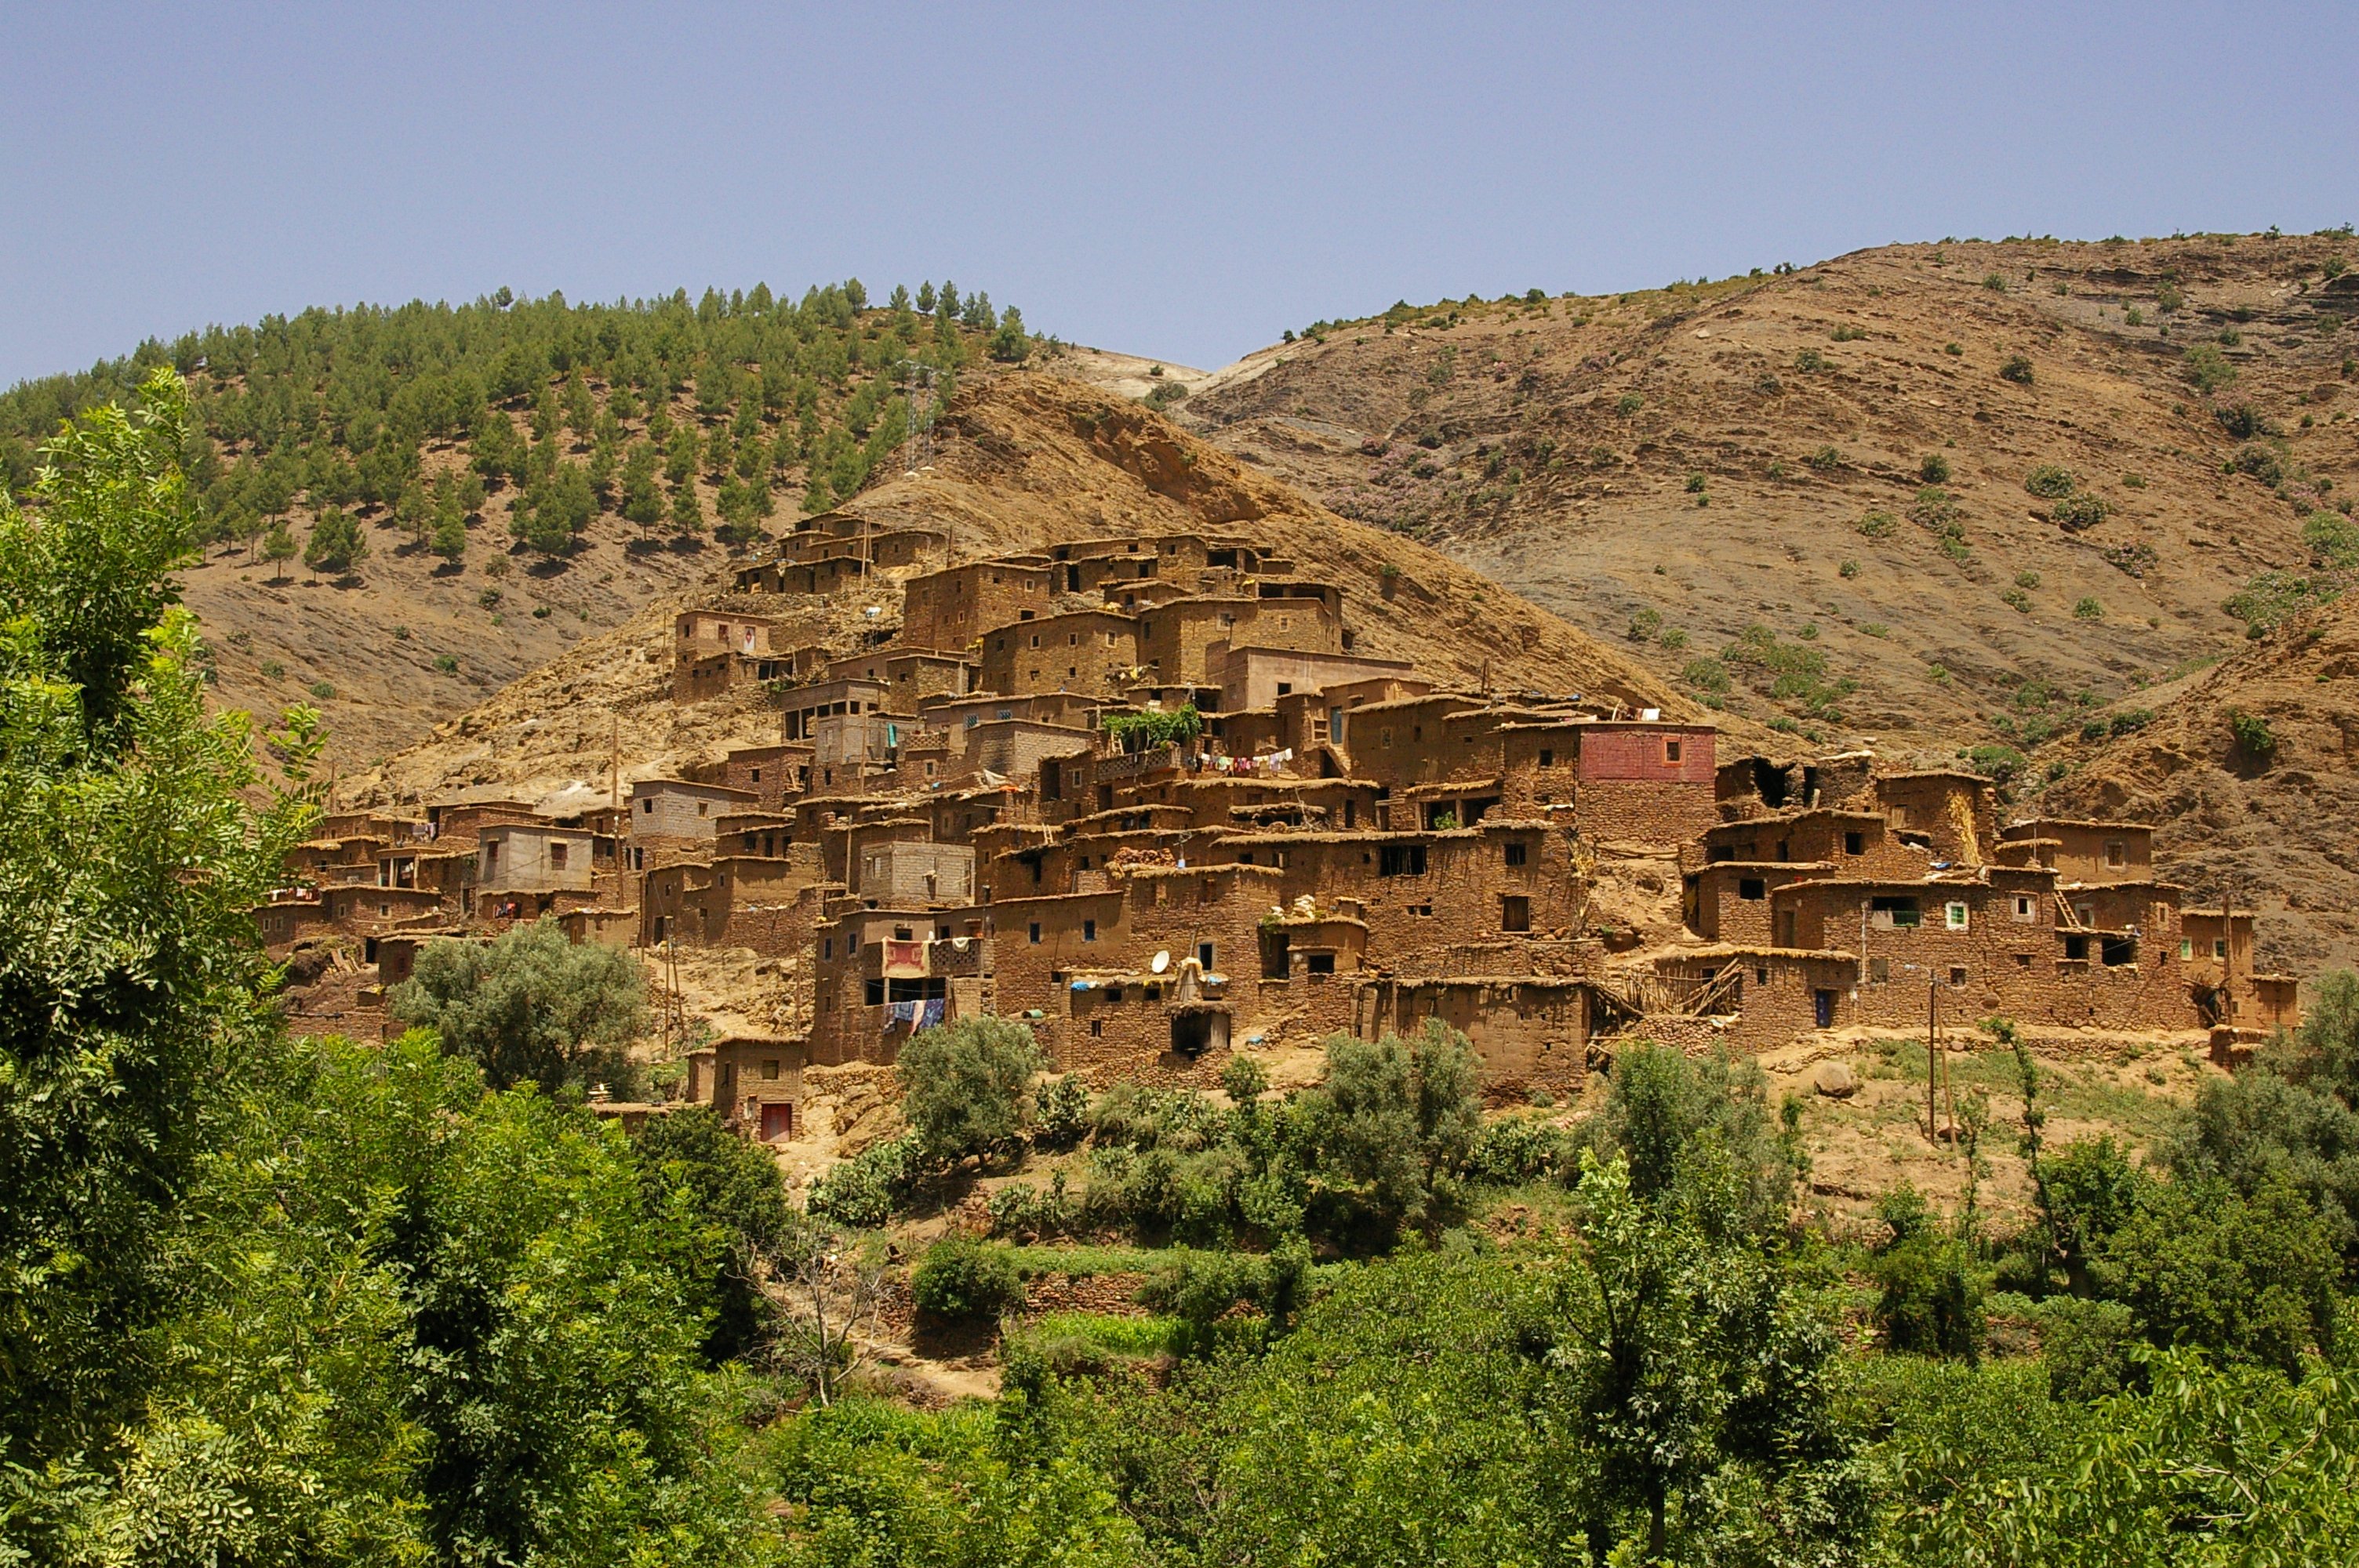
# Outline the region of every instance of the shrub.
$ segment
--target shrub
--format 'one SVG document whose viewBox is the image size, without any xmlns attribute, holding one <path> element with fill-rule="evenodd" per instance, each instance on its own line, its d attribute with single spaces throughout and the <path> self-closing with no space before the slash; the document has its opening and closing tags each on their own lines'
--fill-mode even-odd
<svg viewBox="0 0 2359 1568">
<path fill-rule="evenodd" d="M 459 662 L 454 655 L 441 654 L 433 659 L 433 666 L 438 672 L 447 674 L 455 674 L 459 667 Z"/>
<path fill-rule="evenodd" d="M 2108 727 L 2111 736 L 2118 737 L 2140 731 L 2152 722 L 2154 716 L 2153 710 L 2145 708 L 2124 709 L 2114 715 Z"/>
<path fill-rule="evenodd" d="M 2001 378 L 2020 384 L 2028 385 L 2034 383 L 2034 368 L 2032 362 L 2027 356 L 2017 354 L 2008 357 L 2002 364 L 1997 373 Z"/>
<path fill-rule="evenodd" d="M 2282 464 L 2277 454 L 2266 446 L 2254 443 L 2241 447 L 2232 460 L 2234 470 L 2271 486 L 2281 483 L 2284 476 Z"/>
<path fill-rule="evenodd" d="M 309 688 L 310 694 L 317 699 L 323 701 L 332 699 L 335 695 L 335 689 L 332 684 L 323 680 L 311 683 Z"/>
<path fill-rule="evenodd" d="M 1876 1249 L 1871 1271 L 1882 1292 L 1875 1314 L 1890 1350 L 1968 1359 L 1978 1357 L 1984 1325 L 1979 1288 L 1964 1245 L 1938 1230 L 1925 1201 L 1906 1180 L 1880 1201 L 1878 1212 L 1891 1234 Z"/>
<path fill-rule="evenodd" d="M 1615 403 L 1615 411 L 1621 417 L 1627 418 L 1633 416 L 1642 409 L 1646 399 L 1640 395 L 1634 392 L 1623 395 Z"/>
<path fill-rule="evenodd" d="M 1702 493 L 1707 488 L 1708 481 L 1706 476 L 1701 472 L 1691 472 L 1688 477 L 1686 482 L 1686 490 L 1688 493 Z"/>
<path fill-rule="evenodd" d="M 1846 558 L 1840 563 L 1838 568 L 1839 576 L 1846 579 L 1857 578 L 1861 569 L 1859 562 L 1854 559 Z"/>
<path fill-rule="evenodd" d="M 2225 600 L 2223 608 L 2246 623 L 2246 637 L 2257 639 L 2313 606 L 2332 601 L 2341 594 L 2338 586 L 2328 580 L 2281 572 L 2267 572 L 2255 577 L 2241 591 Z"/>
<path fill-rule="evenodd" d="M 2028 614 L 2031 610 L 2031 603 L 2027 594 L 2018 589 L 2008 589 L 2001 595 L 2003 601 L 2021 613 Z"/>
<path fill-rule="evenodd" d="M 1993 292 L 2006 293 L 2009 287 L 2002 275 L 1995 272 L 1986 276 L 1982 282 L 1982 287 Z"/>
<path fill-rule="evenodd" d="M 2269 432 L 2268 422 L 2254 405 L 2248 402 L 2238 403 L 2216 408 L 2214 414 L 2216 420 L 2230 436 L 2240 440 L 2248 440 Z"/>
<path fill-rule="evenodd" d="M 2076 601 L 2071 612 L 2076 620 L 2097 621 L 2103 619 L 2105 612 L 2101 601 L 2092 596 L 2082 598 Z"/>
<path fill-rule="evenodd" d="M 1919 465 L 1919 478 L 1926 485 L 1944 485 L 1951 479 L 1951 466 L 1947 458 L 1938 453 L 1929 453 L 1921 458 Z"/>
<path fill-rule="evenodd" d="M 1069 1149 L 1079 1143 L 1089 1130 L 1091 1104 L 1087 1087 L 1076 1074 L 1068 1073 L 1053 1081 L 1038 1086 L 1034 1092 L 1033 1130 L 1037 1142 L 1049 1149 Z"/>
<path fill-rule="evenodd" d="M 2139 542 L 2135 544 L 2109 546 L 2102 552 L 2103 558 L 2110 565 L 2136 579 L 2142 579 L 2147 571 L 2158 564 L 2158 554 L 2150 544 Z M 2068 503 L 2059 503 L 2060 507 Z"/>
<path fill-rule="evenodd" d="M 2207 395 L 2234 382 L 2239 374 L 2236 369 L 2217 348 L 2207 344 L 2198 344 L 2187 350 L 2182 362 L 2182 372 L 2200 392 Z"/>
<path fill-rule="evenodd" d="M 1857 532 L 1867 538 L 1880 540 L 1890 536 L 1897 529 L 1897 521 L 1891 514 L 1880 511 L 1870 511 L 1863 515 L 1854 525 Z"/>
<path fill-rule="evenodd" d="M 2266 758 L 2274 752 L 2278 741 L 2265 717 L 2231 708 L 2226 714 L 2230 730 L 2237 747 L 2254 758 Z"/>
<path fill-rule="evenodd" d="M 2157 309 L 2162 313 L 2169 314 L 2174 313 L 2184 307 L 2184 296 L 2175 285 L 2167 282 L 2158 286 L 2157 291 Z"/>
<path fill-rule="evenodd" d="M 2334 512 L 2318 509 L 2305 519 L 2302 531 L 2303 539 L 2315 559 L 2323 565 L 2339 568 L 2359 568 L 2359 524 Z"/>
<path fill-rule="evenodd" d="M 903 1109 L 925 1161 L 943 1166 L 972 1155 L 989 1156 L 1011 1147 L 1023 1133 L 1027 1108 L 1023 1089 L 1042 1061 L 1030 1029 L 1013 1020 L 978 1016 L 919 1033 L 902 1047 L 897 1067 L 904 1090 Z"/>
<path fill-rule="evenodd" d="M 1813 470 L 1821 472 L 1830 472 L 1843 465 L 1843 456 L 1837 448 L 1828 444 L 1810 454 L 1806 460 Z"/>
<path fill-rule="evenodd" d="M 1631 640 L 1642 642 L 1649 640 L 1660 630 L 1662 620 L 1660 612 L 1651 608 L 1645 608 L 1634 612 L 1629 624 L 1627 634 Z"/>
<path fill-rule="evenodd" d="M 876 1143 L 850 1159 L 839 1162 L 812 1184 L 807 1202 L 808 1212 L 815 1217 L 849 1227 L 872 1229 L 888 1223 L 897 1204 L 907 1195 L 914 1174 L 919 1142 L 914 1132 Z"/>
<path fill-rule="evenodd" d="M 1539 1176 L 1560 1174 L 1573 1169 L 1576 1142 L 1571 1134 L 1541 1119 L 1514 1116 L 1487 1124 L 1474 1141 L 1468 1160 L 1469 1174 L 1476 1180 L 1501 1185 L 1514 1185 Z"/>
<path fill-rule="evenodd" d="M 2077 477 L 2069 470 L 2060 465 L 2045 464 L 2035 468 L 2026 478 L 2025 488 L 2032 495 L 2045 499 L 2060 499 L 2073 492 L 2077 486 Z"/>
<path fill-rule="evenodd" d="M 2142 326 L 2144 322 L 2144 312 L 2136 307 L 2131 307 L 2125 310 L 2124 319 L 2126 325 L 2133 327 Z"/>
<path fill-rule="evenodd" d="M 1007 1248 L 962 1235 L 951 1235 L 933 1244 L 917 1267 L 911 1280 L 912 1301 L 919 1309 L 943 1318 L 964 1319 L 996 1316 L 1022 1301 L 1022 1282 Z"/>
<path fill-rule="evenodd" d="M 2067 532 L 2082 532 L 2102 524 L 2114 511 L 2112 504 L 2100 497 L 2086 493 L 2074 493 L 2059 498 L 2049 509 L 2049 518 Z"/>
<path fill-rule="evenodd" d="M 2027 762 L 2021 752 L 2011 747 L 1999 744 L 1984 743 L 1969 748 L 1965 758 L 1973 771 L 1993 779 L 1996 784 L 2006 784 L 2022 773 Z"/>
<path fill-rule="evenodd" d="M 1690 661 L 1681 669 L 1680 678 L 1682 683 L 1696 691 L 1717 695 L 1730 690 L 1731 678 L 1722 660 L 1704 654 Z"/>
<path fill-rule="evenodd" d="M 1793 368 L 1799 373 L 1810 374 L 1823 371 L 1826 362 L 1817 350 L 1806 348 L 1797 352 L 1794 358 Z"/>
<path fill-rule="evenodd" d="M 2014 580 L 2017 587 L 2027 589 L 2038 589 L 2043 581 L 2040 575 L 2037 570 L 2026 569 L 2017 572 Z"/>
<path fill-rule="evenodd" d="M 1927 485 L 1919 490 L 1910 507 L 1908 516 L 1919 525 L 1940 535 L 1962 535 L 1959 507 L 1947 491 L 1936 485 Z"/>
</svg>

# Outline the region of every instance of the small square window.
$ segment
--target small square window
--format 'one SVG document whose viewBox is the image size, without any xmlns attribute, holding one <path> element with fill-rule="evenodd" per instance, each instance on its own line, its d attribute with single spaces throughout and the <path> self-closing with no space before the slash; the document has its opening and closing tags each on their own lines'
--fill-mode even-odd
<svg viewBox="0 0 2359 1568">
<path fill-rule="evenodd" d="M 2032 955 L 2026 953 L 2018 953 L 2013 956 L 2016 966 L 2020 969 L 2029 969 L 2033 961 Z"/>
<path fill-rule="evenodd" d="M 1682 759 L 1683 741 L 1676 740 L 1667 740 L 1664 743 L 1664 760 L 1666 764 L 1672 765 L 1679 764 Z"/>
<path fill-rule="evenodd" d="M 1759 901 L 1766 898 L 1766 882 L 1764 879 L 1753 878 L 1745 878 L 1739 880 L 1738 892 L 1740 899 L 1745 901 Z"/>
<path fill-rule="evenodd" d="M 1953 966 L 1949 969 L 1949 982 L 1952 987 L 1962 988 L 1967 982 L 1968 971 L 1964 967 Z"/>
<path fill-rule="evenodd" d="M 1864 853 L 1864 834 L 1857 831 L 1849 831 L 1844 834 L 1843 840 L 1844 852 L 1848 855 L 1856 856 Z"/>
<path fill-rule="evenodd" d="M 1947 928 L 1953 931 L 1961 931 L 1969 928 L 1969 909 L 1966 903 L 1960 902 L 1948 903 L 1945 908 L 1945 921 Z"/>
<path fill-rule="evenodd" d="M 1541 767 L 1549 767 L 1554 764 L 1553 750 L 1549 748 L 1540 748 L 1538 754 L 1538 765 Z"/>
<path fill-rule="evenodd" d="M 1522 866 L 1527 863 L 1528 847 L 1521 841 L 1510 841 L 1504 846 L 1504 863 L 1508 866 Z"/>
</svg>

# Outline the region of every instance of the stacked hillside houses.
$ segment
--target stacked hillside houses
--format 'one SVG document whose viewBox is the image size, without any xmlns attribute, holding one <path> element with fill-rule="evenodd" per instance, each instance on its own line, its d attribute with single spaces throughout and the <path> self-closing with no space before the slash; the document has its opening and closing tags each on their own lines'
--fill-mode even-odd
<svg viewBox="0 0 2359 1568">
<path fill-rule="evenodd" d="M 332 933 L 387 987 L 407 977 L 420 944 L 553 917 L 576 939 L 655 951 L 730 946 L 788 961 L 808 1031 L 712 1043 L 690 1062 L 690 1090 L 764 1137 L 792 1137 L 804 1066 L 891 1060 L 914 1033 L 979 1013 L 1027 1020 L 1056 1065 L 1091 1078 L 1209 1082 L 1230 1053 L 1347 1033 L 1370 1038 L 1439 1019 L 1468 1035 L 1498 1093 L 1572 1089 L 1618 1037 L 1768 1049 L 1812 1031 L 2008 1016 L 2037 1025 L 2247 1033 L 2293 1020 L 2293 980 L 2255 972 L 2249 911 L 2194 908 L 2156 874 L 2146 825 L 2038 818 L 2003 823 L 1992 783 L 1965 772 L 1891 771 L 1864 751 L 1798 764 L 1719 755 L 1715 729 L 1570 693 L 1451 689 L 1407 664 L 1360 653 L 1342 592 L 1242 538 L 1194 534 L 1088 540 L 1027 555 L 953 561 L 943 529 L 886 530 L 816 518 L 775 558 L 743 569 L 726 603 L 678 616 L 672 697 L 690 704 L 754 682 L 777 714 L 777 735 L 691 777 L 642 779 L 590 809 L 481 798 L 328 817 L 258 920 L 274 951 Z M 896 589 L 901 615 L 852 652 L 779 646 L 762 596 Z M 1592 907 L 1601 879 L 1628 865 L 1652 866 L 1678 925 L 1642 930 Z"/>
</svg>

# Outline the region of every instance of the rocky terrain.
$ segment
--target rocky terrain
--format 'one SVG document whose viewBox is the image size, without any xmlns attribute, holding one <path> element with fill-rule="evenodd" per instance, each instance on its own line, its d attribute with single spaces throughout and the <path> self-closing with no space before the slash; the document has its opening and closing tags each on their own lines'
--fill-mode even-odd
<svg viewBox="0 0 2359 1568">
<path fill-rule="evenodd" d="M 2359 605 L 2344 600 L 2309 613 L 2190 682 L 2134 734 L 2070 747 L 2071 773 L 2045 793 L 2043 806 L 2064 815 L 2138 816 L 2159 824 L 2157 850 L 2170 875 L 2189 884 L 2205 903 L 2221 899 L 2256 912 L 2261 962 L 2306 977 L 2323 967 L 2359 964 Z"/>
<path fill-rule="evenodd" d="M 2115 701 L 2240 645 L 2246 627 L 2226 606 L 2258 574 L 2304 567 L 2303 516 L 2348 502 L 2359 449 L 2354 406 L 2359 245 L 2341 233 L 2076 243 L 2031 241 L 1893 245 L 1795 270 L 1618 296 L 1442 304 L 1331 324 L 1198 381 L 1175 412 L 1211 439 L 1344 514 L 1424 540 L 1740 713 L 1937 754 L 1980 743 L 2026 750 L 2080 726 L 2082 708 Z"/>
</svg>

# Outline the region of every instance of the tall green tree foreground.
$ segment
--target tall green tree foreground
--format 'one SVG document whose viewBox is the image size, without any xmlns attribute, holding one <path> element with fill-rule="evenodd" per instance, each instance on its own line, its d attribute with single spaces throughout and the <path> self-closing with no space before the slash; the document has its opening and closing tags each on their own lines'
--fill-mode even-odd
<svg viewBox="0 0 2359 1568">
<path fill-rule="evenodd" d="M 1549 1405 L 1569 1467 L 1593 1478 L 1582 1524 L 1595 1556 L 1633 1540 L 1632 1514 L 1649 1561 L 1667 1555 L 1697 1562 L 1837 1560 L 1864 1541 L 1870 1512 L 1866 1475 L 1833 1413 L 1830 1379 L 1837 1346 L 1834 1332 L 1806 1299 L 1782 1260 L 1745 1237 L 1743 1227 L 1699 1208 L 1741 1209 L 1744 1196 L 1732 1167 L 1719 1183 L 1694 1183 L 1654 1204 L 1639 1199 L 1624 1160 L 1602 1163 L 1592 1151 L 1582 1155 L 1581 1265 L 1560 1274 L 1553 1316 Z"/>
<path fill-rule="evenodd" d="M 250 721 L 242 714 L 206 715 L 194 619 L 177 607 L 169 570 L 183 558 L 188 519 L 177 461 L 185 407 L 178 379 L 164 372 L 145 383 L 136 414 L 110 406 L 90 411 L 48 443 L 28 506 L 0 498 L 0 1462 L 35 1469 L 104 1446 L 154 1368 L 145 1333 L 174 1295 L 158 1244 L 201 1152 L 219 1133 L 220 1089 L 267 1022 L 261 993 L 268 975 L 249 919 L 316 812 L 302 782 L 317 749 L 316 715 L 295 709 L 277 740 L 297 787 L 255 808 L 246 798 L 258 784 Z"/>
<path fill-rule="evenodd" d="M 386 1011 L 405 1026 L 433 1031 L 446 1051 L 477 1064 L 495 1088 L 532 1080 L 546 1089 L 603 1083 L 622 1093 L 635 1082 L 637 1071 L 625 1048 L 644 1023 L 644 979 L 630 955 L 593 944 L 573 944 L 553 919 L 514 927 L 488 943 L 457 940 L 431 941 L 417 956 L 413 975 L 386 994 Z"/>
<path fill-rule="evenodd" d="M 723 1387 L 700 1370 L 712 1273 L 727 1228 L 683 1180 L 647 1171 L 622 1133 L 529 1088 L 486 1094 L 480 1073 L 414 1033 L 380 1050 L 341 1041 L 295 1041 L 266 1050 L 240 1084 L 234 1136 L 194 1171 L 186 1221 L 161 1246 L 181 1287 L 178 1314 L 155 1327 L 151 1382 L 102 1463 L 10 1473 L 0 1483 L 0 1537 L 38 1564 L 732 1563 L 742 1559 L 754 1517 L 717 1461 Z"/>
<path fill-rule="evenodd" d="M 1862 1412 L 1891 1433 L 1874 1455 L 1886 1496 L 1882 1540 L 1893 1562 L 1939 1568 L 2223 1568 L 2232 1565 L 2347 1563 L 2359 1534 L 2359 1486 L 2354 1486 L 2354 1453 L 2359 1453 L 2359 1382 L 2347 1368 L 2319 1368 L 2297 1385 L 2262 1368 L 2222 1367 L 2195 1352 L 2151 1352 L 2146 1370 L 2150 1393 L 2117 1395 L 2088 1407 L 2041 1402 L 2022 1369 L 1994 1362 L 1977 1371 L 1896 1361 L 1886 1365 L 1910 1381 L 1931 1378 L 1943 1385 L 1916 1409 Z"/>
</svg>

